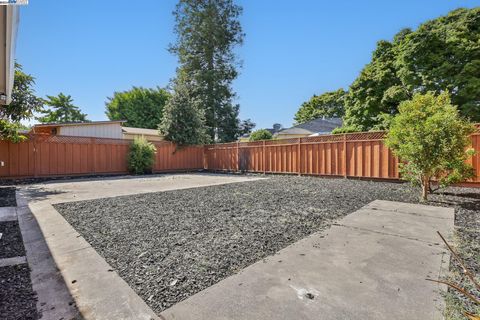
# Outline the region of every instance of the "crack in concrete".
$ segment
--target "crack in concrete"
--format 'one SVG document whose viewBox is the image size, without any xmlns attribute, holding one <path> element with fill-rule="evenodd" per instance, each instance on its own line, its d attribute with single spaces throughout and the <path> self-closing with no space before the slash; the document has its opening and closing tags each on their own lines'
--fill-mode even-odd
<svg viewBox="0 0 480 320">
<path fill-rule="evenodd" d="M 440 250 L 441 248 L 439 243 L 421 239 L 393 233 L 378 231 L 365 228 L 347 225 L 335 223 L 331 225 L 333 225 L 347 228 L 365 231 L 384 235 L 397 237 L 405 239 L 410 240 L 416 241 L 428 244 L 434 246 L 438 246 Z"/>
</svg>

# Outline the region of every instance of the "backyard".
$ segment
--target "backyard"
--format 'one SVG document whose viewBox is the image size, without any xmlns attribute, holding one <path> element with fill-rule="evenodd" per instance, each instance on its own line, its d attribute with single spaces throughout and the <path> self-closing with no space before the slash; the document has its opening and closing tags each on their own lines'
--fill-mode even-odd
<svg viewBox="0 0 480 320">
<path fill-rule="evenodd" d="M 183 300 L 240 271 L 244 268 L 313 233 L 326 228 L 336 220 L 377 199 L 405 202 L 418 203 L 418 191 L 408 184 L 340 179 L 325 179 L 310 177 L 284 176 L 268 176 L 269 179 L 197 188 L 150 193 L 56 204 L 55 208 L 93 247 L 106 261 L 157 314 Z M 436 206 L 451 206 L 456 208 L 455 220 L 457 241 L 472 271 L 479 271 L 479 247 L 471 244 L 479 244 L 480 216 L 480 189 L 450 188 L 431 196 L 429 204 Z M 450 298 L 451 306 L 459 301 Z"/>
</svg>

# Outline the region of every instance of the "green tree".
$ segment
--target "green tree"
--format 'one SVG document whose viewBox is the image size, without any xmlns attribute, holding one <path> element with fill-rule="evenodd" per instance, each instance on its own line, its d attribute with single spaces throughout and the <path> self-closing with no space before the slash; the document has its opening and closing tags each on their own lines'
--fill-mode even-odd
<svg viewBox="0 0 480 320">
<path fill-rule="evenodd" d="M 424 23 L 417 30 L 403 29 L 394 38 L 392 42 L 382 40 L 378 42 L 370 63 L 366 65 L 357 78 L 350 86 L 345 101 L 345 109 L 344 126 L 335 132 L 345 132 L 384 129 L 390 121 L 385 121 L 395 115 L 401 102 L 411 99 L 414 93 L 425 93 L 431 90 L 437 94 L 447 91 L 451 93 L 452 102 L 458 106 L 461 115 L 473 121 L 480 121 L 480 38 L 480 8 L 454 10 L 447 15 Z"/>
<path fill-rule="evenodd" d="M 264 129 L 260 129 L 255 131 L 250 135 L 249 141 L 250 141 L 271 140 L 273 137 L 271 133 L 268 130 Z"/>
<path fill-rule="evenodd" d="M 204 113 L 207 133 L 212 141 L 226 142 L 235 140 L 240 134 L 240 122 L 238 118 L 239 106 L 232 103 L 236 96 L 232 88 L 232 83 L 238 74 L 237 68 L 239 64 L 234 51 L 235 46 L 242 44 L 244 36 L 239 19 L 243 9 L 231 0 L 179 0 L 174 13 L 175 19 L 175 32 L 177 36 L 176 44 L 170 46 L 170 51 L 178 57 L 180 66 L 177 70 L 177 76 L 182 73 L 182 81 L 187 81 L 190 93 L 198 102 L 198 106 Z"/>
<path fill-rule="evenodd" d="M 32 118 L 35 112 L 41 112 L 43 105 L 43 100 L 37 97 L 33 88 L 35 84 L 35 78 L 28 74 L 24 73 L 20 64 L 15 63 L 14 83 L 12 93 L 12 102 L 8 105 L 4 106 L 0 106 L 0 139 L 4 139 L 18 142 L 26 138 L 17 132 L 21 127 L 20 121 Z"/>
<path fill-rule="evenodd" d="M 243 120 L 240 124 L 239 131 L 239 135 L 241 136 L 245 134 L 250 134 L 255 126 L 257 125 L 250 119 L 245 119 L 247 120 Z"/>
<path fill-rule="evenodd" d="M 45 105 L 50 107 L 50 109 L 47 109 L 40 112 L 45 115 L 37 118 L 40 122 L 45 123 L 58 123 L 81 122 L 87 122 L 87 115 L 82 113 L 78 107 L 73 104 L 73 100 L 71 96 L 59 92 L 58 96 L 51 96 L 47 95 L 47 99 L 43 101 Z"/>
<path fill-rule="evenodd" d="M 109 97 L 106 103 L 106 115 L 111 120 L 126 120 L 125 125 L 131 127 L 154 129 L 157 128 L 162 119 L 164 108 L 167 102 L 170 97 L 170 93 L 165 89 L 159 88 L 150 88 L 134 87 L 130 90 L 121 92 L 115 92 L 113 97 Z"/>
<path fill-rule="evenodd" d="M 174 83 L 174 93 L 167 103 L 162 120 L 159 126 L 159 130 L 166 140 L 174 142 L 180 146 L 202 144 L 208 143 L 210 140 L 208 135 L 205 130 L 205 121 L 203 109 L 198 107 L 200 101 L 191 95 L 191 90 L 186 81 L 179 81 Z"/>
<path fill-rule="evenodd" d="M 399 107 L 399 114 L 394 118 L 386 139 L 386 145 L 392 149 L 395 155 L 399 157 L 401 174 L 402 178 L 422 187 L 422 198 L 426 201 L 429 192 L 432 179 L 437 180 L 442 187 L 462 181 L 473 176 L 473 168 L 465 162 L 473 153 L 467 149 L 471 143 L 469 135 L 474 132 L 474 126 L 460 116 L 456 107 L 452 105 L 449 95 L 445 92 L 437 96 L 432 92 L 424 94 L 415 94 L 412 100 L 402 102 Z"/>
<path fill-rule="evenodd" d="M 316 95 L 312 96 L 309 101 L 303 103 L 295 115 L 295 122 L 298 124 L 310 121 L 321 117 L 332 118 L 336 118 L 343 117 L 344 113 L 345 98 L 346 92 L 342 89 L 337 89 L 339 90 L 324 93 L 318 96 Z"/>
<path fill-rule="evenodd" d="M 468 117 L 473 121 L 480 121 L 480 7 L 471 9 L 458 9 L 451 12 L 447 15 L 424 23 L 414 32 L 409 34 L 405 39 L 399 43 L 397 60 L 399 77 L 410 92 L 422 92 L 433 91 L 438 94 L 444 91 L 450 91 L 452 102 L 459 107 L 460 114 Z"/>
</svg>

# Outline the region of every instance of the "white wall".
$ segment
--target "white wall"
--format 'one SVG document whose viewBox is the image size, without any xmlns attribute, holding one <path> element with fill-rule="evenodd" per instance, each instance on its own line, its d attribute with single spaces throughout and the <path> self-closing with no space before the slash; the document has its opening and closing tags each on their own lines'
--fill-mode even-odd
<svg viewBox="0 0 480 320">
<path fill-rule="evenodd" d="M 80 125 L 72 125 L 61 127 L 59 129 L 58 135 L 71 136 L 98 137 L 96 138 L 109 138 L 122 139 L 122 131 L 120 123 L 113 123 L 109 124 L 102 124 Z"/>
</svg>

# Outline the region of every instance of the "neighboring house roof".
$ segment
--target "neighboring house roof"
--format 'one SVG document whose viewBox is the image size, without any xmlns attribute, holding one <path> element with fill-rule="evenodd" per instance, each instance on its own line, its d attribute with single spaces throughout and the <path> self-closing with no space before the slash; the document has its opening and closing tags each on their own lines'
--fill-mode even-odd
<svg viewBox="0 0 480 320">
<path fill-rule="evenodd" d="M 35 124 L 34 127 L 39 127 L 37 128 L 44 127 L 51 127 L 72 126 L 84 126 L 91 125 L 108 124 L 121 123 L 119 124 L 126 122 L 125 120 L 115 120 L 113 121 L 101 121 L 81 122 L 60 123 L 47 123 Z"/>
<path fill-rule="evenodd" d="M 127 127 L 122 127 L 122 132 L 126 134 L 139 135 L 145 135 L 158 136 L 160 135 L 158 130 L 152 129 L 139 128 Z"/>
<path fill-rule="evenodd" d="M 334 129 L 338 127 L 342 126 L 342 118 L 319 118 L 314 120 L 294 126 L 293 127 L 281 130 L 278 134 L 282 135 L 283 134 L 305 134 L 326 133 L 330 133 Z"/>
</svg>

